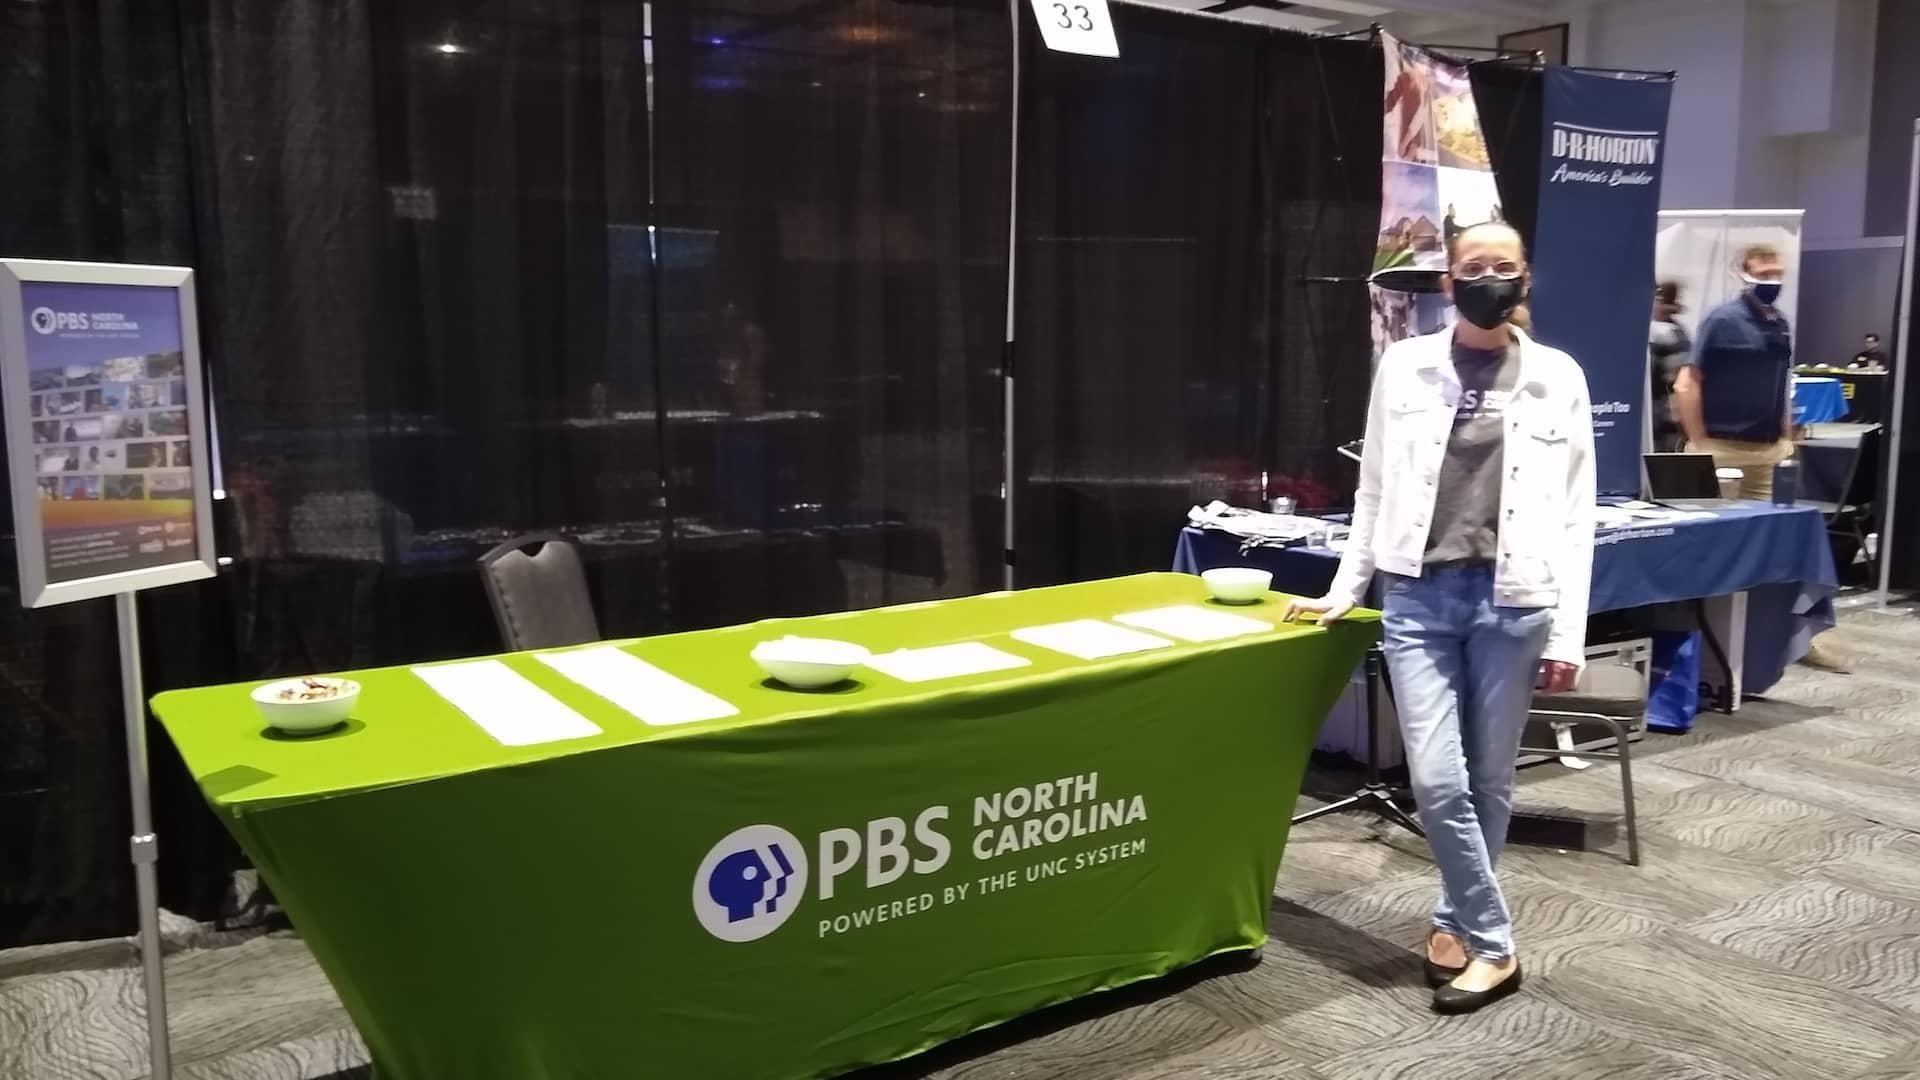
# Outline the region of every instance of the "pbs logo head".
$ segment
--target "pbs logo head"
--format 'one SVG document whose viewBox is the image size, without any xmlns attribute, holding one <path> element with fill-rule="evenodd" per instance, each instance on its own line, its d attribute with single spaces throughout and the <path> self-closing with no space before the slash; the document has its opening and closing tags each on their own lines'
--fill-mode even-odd
<svg viewBox="0 0 1920 1080">
<path fill-rule="evenodd" d="M 57 323 L 56 314 L 51 308 L 43 306 L 34 309 L 30 314 L 30 323 L 35 331 L 43 335 L 49 335 L 55 332 Z"/>
<path fill-rule="evenodd" d="M 692 899 L 695 915 L 702 926 L 716 938 L 735 943 L 753 941 L 770 934 L 789 919 L 805 891 L 809 874 L 805 850 L 793 833 L 774 825 L 756 824 L 736 830 L 717 843 L 702 861 L 694 878 Z"/>
</svg>

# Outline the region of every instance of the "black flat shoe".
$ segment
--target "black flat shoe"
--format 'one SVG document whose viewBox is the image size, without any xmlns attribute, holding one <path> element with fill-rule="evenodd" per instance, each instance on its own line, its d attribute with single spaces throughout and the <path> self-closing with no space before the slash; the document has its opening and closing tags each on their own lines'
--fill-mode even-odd
<svg viewBox="0 0 1920 1080">
<path fill-rule="evenodd" d="M 1465 967 L 1446 967 L 1427 957 L 1424 961 L 1424 968 L 1426 984 L 1431 988 L 1438 988 L 1448 984 L 1465 970 Z"/>
<path fill-rule="evenodd" d="M 1449 984 L 1441 986 L 1435 990 L 1432 1003 L 1433 1012 L 1448 1015 L 1462 1015 L 1475 1012 L 1519 991 L 1522 984 L 1522 971 L 1517 963 L 1514 971 L 1500 983 L 1484 991 L 1471 991 L 1459 989 Z"/>
</svg>

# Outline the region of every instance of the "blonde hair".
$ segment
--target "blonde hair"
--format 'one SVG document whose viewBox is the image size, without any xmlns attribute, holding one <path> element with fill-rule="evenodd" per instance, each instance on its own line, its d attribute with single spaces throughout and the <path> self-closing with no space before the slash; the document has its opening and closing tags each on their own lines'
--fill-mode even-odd
<svg viewBox="0 0 1920 1080">
<path fill-rule="evenodd" d="M 1484 229 L 1499 229 L 1511 235 L 1520 250 L 1523 270 L 1529 266 L 1528 255 L 1524 239 L 1516 228 L 1506 222 L 1494 220 L 1468 226 L 1457 233 L 1447 245 L 1449 268 L 1457 258 L 1460 244 L 1474 231 Z M 1508 324 L 1530 334 L 1533 328 L 1530 309 L 1523 299 L 1508 317 Z"/>
<path fill-rule="evenodd" d="M 1741 256 L 1740 267 L 1741 271 L 1745 272 L 1753 261 L 1760 260 L 1782 261 L 1779 250 L 1772 245 L 1763 243 L 1756 243 L 1745 248 Z"/>
</svg>

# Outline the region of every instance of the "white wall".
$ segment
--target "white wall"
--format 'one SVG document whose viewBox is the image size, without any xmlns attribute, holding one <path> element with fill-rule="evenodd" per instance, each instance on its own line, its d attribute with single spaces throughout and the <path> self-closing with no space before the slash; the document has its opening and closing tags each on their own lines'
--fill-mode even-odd
<svg viewBox="0 0 1920 1080">
<path fill-rule="evenodd" d="M 1870 96 L 1875 5 L 1871 0 L 1622 0 L 1588 8 L 1585 63 L 1605 67 L 1676 70 L 1662 201 L 1665 208 L 1806 208 L 1806 238 L 1815 245 L 1838 245 L 1862 237 L 1866 186 L 1867 139 L 1865 127 Z"/>
<path fill-rule="evenodd" d="M 1812 136 L 1796 139 L 1794 201 L 1791 205 L 1807 209 L 1807 233 L 1814 246 L 1839 247 L 1862 239 L 1865 220 L 1869 139 L 1865 134 L 1838 136 Z"/>
<path fill-rule="evenodd" d="M 1592 66 L 1676 71 L 1662 179 L 1662 205 L 1669 209 L 1716 209 L 1741 206 L 1735 191 L 1742 171 L 1741 98 L 1748 26 L 1745 0 L 1702 0 L 1678 4 L 1667 0 L 1624 0 L 1595 9 L 1588 17 L 1584 63 Z"/>
<path fill-rule="evenodd" d="M 1676 70 L 1662 197 L 1663 208 L 1804 208 L 1797 352 L 1811 361 L 1849 358 L 1863 331 L 1891 331 L 1901 255 L 1899 242 L 1865 236 L 1874 37 L 1878 6 L 1873 0 L 1622 0 L 1589 9 L 1586 64 Z"/>
<path fill-rule="evenodd" d="M 1507 18 L 1478 20 L 1435 13 L 1384 20 L 1389 28 L 1412 41 L 1492 47 L 1501 33 L 1562 21 L 1569 22 L 1569 60 L 1583 66 L 1676 72 L 1663 174 L 1662 206 L 1668 209 L 1804 209 L 1800 349 L 1808 358 L 1845 358 L 1863 330 L 1890 331 L 1900 260 L 1899 239 L 1867 235 L 1866 226 L 1877 0 L 1569 0 Z"/>
<path fill-rule="evenodd" d="M 1868 151 L 1867 136 L 1877 4 L 1874 0 L 1569 0 L 1526 15 L 1488 21 L 1421 15 L 1387 18 L 1384 25 L 1410 40 L 1491 48 L 1503 32 L 1561 21 L 1569 23 L 1570 60 L 1578 65 L 1677 72 L 1663 178 L 1664 209 L 1805 208 L 1806 239 L 1814 246 L 1843 247 L 1863 237 Z"/>
<path fill-rule="evenodd" d="M 1812 361 L 1850 357 L 1862 331 L 1890 331 L 1900 259 L 1899 243 L 1865 236 L 1874 35 L 1878 6 L 1873 0 L 1622 0 L 1589 9 L 1586 64 L 1677 71 L 1661 197 L 1664 208 L 1803 208 L 1800 321 L 1796 332 L 1798 352 Z"/>
</svg>

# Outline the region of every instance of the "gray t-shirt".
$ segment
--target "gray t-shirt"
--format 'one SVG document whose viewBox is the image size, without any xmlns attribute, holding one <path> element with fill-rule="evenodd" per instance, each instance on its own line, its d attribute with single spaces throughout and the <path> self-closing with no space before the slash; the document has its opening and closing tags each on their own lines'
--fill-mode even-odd
<svg viewBox="0 0 1920 1080">
<path fill-rule="evenodd" d="M 1462 388 L 1449 444 L 1439 472 L 1434 510 L 1424 561 L 1426 565 L 1489 563 L 1496 559 L 1504 450 L 1504 413 L 1517 379 L 1520 352 L 1515 344 L 1492 352 L 1455 344 L 1451 356 Z"/>
</svg>

